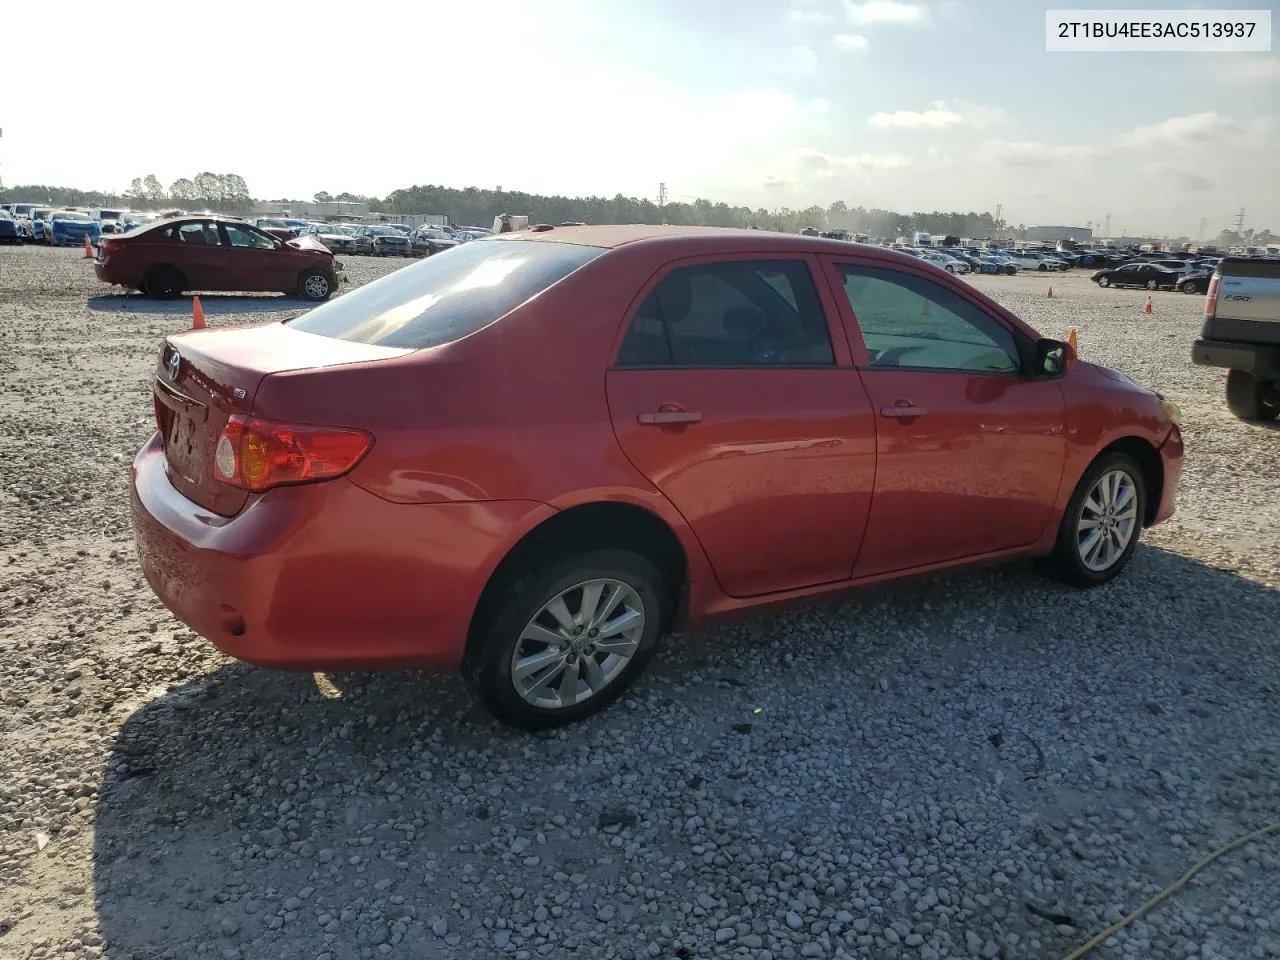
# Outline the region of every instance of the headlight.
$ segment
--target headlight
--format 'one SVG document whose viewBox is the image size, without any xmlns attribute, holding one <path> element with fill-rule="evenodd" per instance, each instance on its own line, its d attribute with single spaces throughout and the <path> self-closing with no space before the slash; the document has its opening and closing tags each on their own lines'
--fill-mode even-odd
<svg viewBox="0 0 1280 960">
<path fill-rule="evenodd" d="M 1160 404 L 1162 409 L 1174 425 L 1181 426 L 1181 412 L 1179 407 L 1171 401 L 1166 400 L 1162 398 Z"/>
</svg>

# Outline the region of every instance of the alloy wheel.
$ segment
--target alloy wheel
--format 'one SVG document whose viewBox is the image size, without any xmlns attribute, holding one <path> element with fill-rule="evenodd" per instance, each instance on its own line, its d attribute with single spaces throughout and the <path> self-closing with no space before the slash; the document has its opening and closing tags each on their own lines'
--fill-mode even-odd
<svg viewBox="0 0 1280 960">
<path fill-rule="evenodd" d="M 1138 522 L 1138 499 L 1136 486 L 1133 479 L 1124 469 L 1113 469 L 1102 474 L 1082 502 L 1076 528 L 1077 550 L 1081 561 L 1086 568 L 1096 573 L 1106 571 L 1122 557 L 1133 538 Z"/>
<path fill-rule="evenodd" d="M 528 704 L 545 709 L 559 709 L 572 706 L 600 693 L 621 675 L 639 647 L 647 623 L 643 600 L 634 588 L 616 579 L 592 579 L 567 588 L 543 605 L 522 631 L 512 653 L 511 678 L 517 692 Z"/>
</svg>

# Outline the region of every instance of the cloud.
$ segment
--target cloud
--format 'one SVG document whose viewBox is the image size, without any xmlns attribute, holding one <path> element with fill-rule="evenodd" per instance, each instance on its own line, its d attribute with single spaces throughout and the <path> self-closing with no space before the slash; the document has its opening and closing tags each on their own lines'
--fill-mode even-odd
<svg viewBox="0 0 1280 960">
<path fill-rule="evenodd" d="M 1001 108 L 975 104 L 956 104 L 949 106 L 945 101 L 936 101 L 931 109 L 920 111 L 898 111 L 890 113 L 880 112 L 869 117 L 867 123 L 871 126 L 879 128 L 918 129 L 929 129 L 934 130 L 958 127 L 984 128 L 1003 120 L 1005 115 Z"/>
<path fill-rule="evenodd" d="M 897 154 L 879 154 L 865 153 L 843 156 L 832 155 L 812 148 L 802 148 L 793 152 L 793 161 L 807 176 L 827 179 L 879 172 L 887 172 L 903 168 L 911 163 L 908 158 Z"/>
<path fill-rule="evenodd" d="M 1219 76 L 1228 82 L 1239 84 L 1259 84 L 1280 81 L 1280 58 L 1274 57 L 1233 59 L 1223 64 L 1219 71 Z"/>
<path fill-rule="evenodd" d="M 817 66 L 818 58 L 817 54 L 811 47 L 804 45 L 797 45 L 792 47 L 791 52 L 792 57 L 798 67 L 803 70 L 808 71 L 813 69 Z"/>
<path fill-rule="evenodd" d="M 926 24 L 929 20 L 929 12 L 927 7 L 917 3 L 898 2 L 898 0 L 866 0 L 866 2 L 854 2 L 854 0 L 844 0 L 845 19 L 854 26 L 863 26 L 879 24 L 893 24 L 919 26 Z"/>
<path fill-rule="evenodd" d="M 868 40 L 864 35 L 851 33 L 844 33 L 835 35 L 834 42 L 839 49 L 847 51 L 859 51 L 867 49 L 868 45 Z"/>
<path fill-rule="evenodd" d="M 794 9 L 789 12 L 788 17 L 789 22 L 794 25 L 811 25 L 829 22 L 832 18 L 830 14 L 824 11 L 815 9 Z"/>
<path fill-rule="evenodd" d="M 1222 142 L 1225 137 L 1239 136 L 1245 132 L 1245 126 L 1233 119 L 1213 112 L 1205 112 L 1182 117 L 1174 117 L 1157 124 L 1137 127 L 1118 138 L 1119 145 L 1140 147 L 1161 146 L 1184 146 Z"/>
<path fill-rule="evenodd" d="M 988 152 L 999 162 L 1007 166 L 1022 167 L 1046 167 L 1063 161 L 1078 160 L 1098 155 L 1097 147 L 1082 145 L 1047 145 L 1032 141 L 1015 141 L 995 140 L 988 145 Z"/>
<path fill-rule="evenodd" d="M 786 189 L 791 187 L 791 183 L 784 179 L 776 176 L 768 175 L 765 179 L 762 185 L 765 188 L 771 190 Z"/>
<path fill-rule="evenodd" d="M 1184 191 L 1195 192 L 1206 192 L 1214 189 L 1214 184 L 1207 177 L 1191 171 L 1167 166 L 1156 166 L 1148 168 L 1149 175 L 1165 180 L 1176 188 Z"/>
</svg>

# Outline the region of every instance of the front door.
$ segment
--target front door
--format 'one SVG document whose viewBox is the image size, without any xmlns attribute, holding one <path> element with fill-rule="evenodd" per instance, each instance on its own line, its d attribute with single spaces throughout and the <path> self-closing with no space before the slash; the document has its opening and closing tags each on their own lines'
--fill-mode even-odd
<svg viewBox="0 0 1280 960">
<path fill-rule="evenodd" d="M 1016 334 L 1005 323 L 953 289 L 910 269 L 835 263 L 833 282 L 846 296 L 854 357 L 866 350 L 862 379 L 876 414 L 878 459 L 873 501 L 854 576 L 872 576 L 1032 545 L 1056 519 L 1053 510 L 1065 461 L 1065 402 L 1058 382 L 1025 377 Z"/>
<path fill-rule="evenodd" d="M 630 320 L 613 368 L 607 374 L 607 396 L 616 436 L 627 457 L 684 516 L 705 550 L 721 587 L 731 596 L 747 597 L 846 579 L 864 531 L 875 470 L 875 422 L 857 372 L 848 365 L 848 349 L 830 292 L 820 293 L 812 271 L 817 262 L 794 257 L 684 262 L 667 271 L 649 291 Z"/>
<path fill-rule="evenodd" d="M 295 289 L 297 277 L 283 277 L 282 265 L 290 259 L 279 252 L 277 240 L 264 231 L 246 225 L 222 223 L 228 268 L 227 287 L 238 291 L 285 291 Z"/>
</svg>

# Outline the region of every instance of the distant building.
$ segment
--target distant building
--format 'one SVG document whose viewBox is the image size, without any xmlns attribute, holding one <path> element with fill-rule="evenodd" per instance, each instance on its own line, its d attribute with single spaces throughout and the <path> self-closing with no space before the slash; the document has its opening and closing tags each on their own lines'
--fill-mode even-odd
<svg viewBox="0 0 1280 960">
<path fill-rule="evenodd" d="M 262 216 L 285 216 L 303 218 L 362 218 L 368 215 L 368 204 L 360 201 L 330 201 L 326 202 L 304 201 L 266 201 L 257 203 L 257 215 Z"/>
<path fill-rule="evenodd" d="M 1088 241 L 1092 239 L 1093 231 L 1089 227 L 1051 225 L 1053 226 L 1033 226 L 1026 229 L 1026 239 L 1031 241 L 1052 242 L 1065 239 L 1080 241 Z"/>
</svg>

